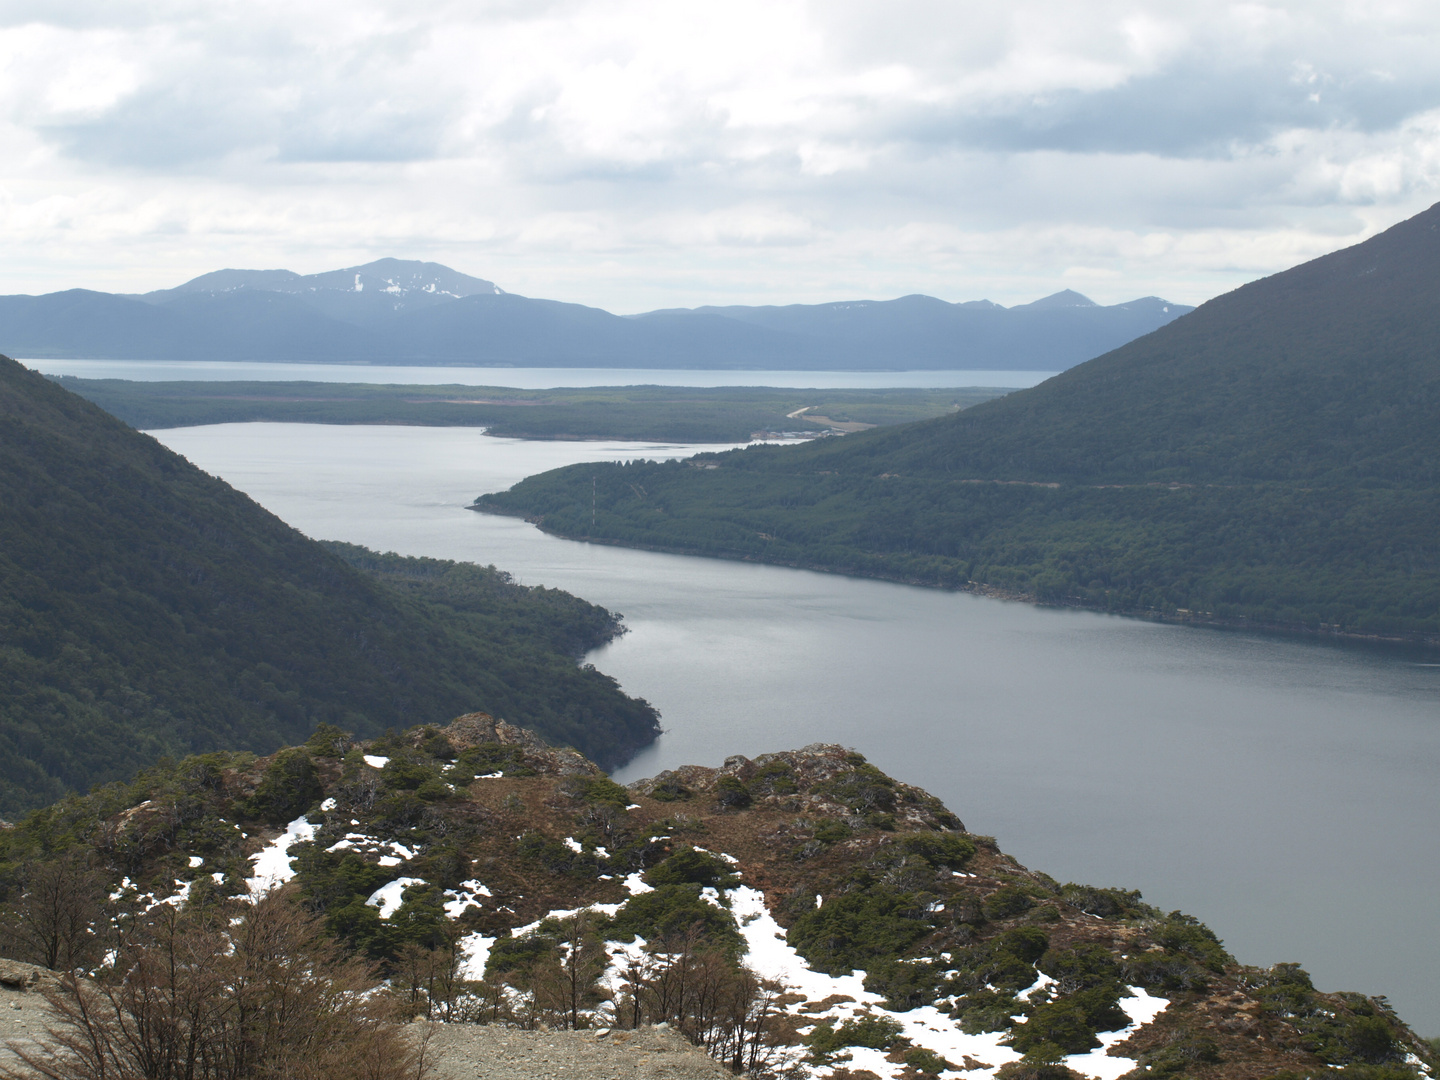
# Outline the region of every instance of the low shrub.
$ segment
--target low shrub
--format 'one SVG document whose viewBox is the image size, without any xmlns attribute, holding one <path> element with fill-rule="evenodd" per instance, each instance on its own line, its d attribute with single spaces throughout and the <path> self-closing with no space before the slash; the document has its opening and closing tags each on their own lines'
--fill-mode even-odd
<svg viewBox="0 0 1440 1080">
<path fill-rule="evenodd" d="M 632 897 L 624 903 L 604 928 L 605 936 L 612 940 L 631 940 L 638 935 L 654 948 L 686 941 L 706 944 L 718 948 L 730 957 L 738 956 L 745 946 L 733 916 L 726 910 L 708 902 L 700 896 L 701 886 L 693 884 L 666 884 Z"/>
<path fill-rule="evenodd" d="M 826 897 L 823 906 L 798 917 L 788 932 L 788 940 L 815 968 L 836 975 L 901 957 L 914 943 L 934 929 L 928 901 L 913 893 L 895 893 L 865 879 L 863 874 L 849 891 Z"/>
<path fill-rule="evenodd" d="M 848 1047 L 863 1047 L 887 1051 L 899 1040 L 904 1026 L 889 1016 L 868 1014 L 847 1019 L 837 1029 L 830 1020 L 819 1022 L 806 1040 L 812 1062 L 822 1063 L 832 1055 Z"/>
<path fill-rule="evenodd" d="M 996 921 L 1015 916 L 1023 913 L 1033 906 L 1034 900 L 1022 890 L 1013 886 L 1004 886 L 985 898 L 982 904 L 982 910 L 987 920 Z"/>
<path fill-rule="evenodd" d="M 962 869 L 974 855 L 977 849 L 974 843 L 963 837 L 949 834 L 929 833 L 914 833 L 895 838 L 896 842 L 903 851 L 923 859 L 937 869 Z"/>
<path fill-rule="evenodd" d="M 280 752 L 267 768 L 254 793 L 247 799 L 239 801 L 239 812 L 274 825 L 284 824 L 297 818 L 319 802 L 324 794 L 315 765 L 307 752 L 299 748 L 292 748 Z"/>
<path fill-rule="evenodd" d="M 753 797 L 744 783 L 734 776 L 724 776 L 716 783 L 715 788 L 718 803 L 723 807 L 734 809 L 745 809 L 752 805 Z"/>
<path fill-rule="evenodd" d="M 925 1077 L 937 1077 L 941 1072 L 954 1069 L 953 1065 L 946 1059 L 933 1051 L 922 1047 L 907 1050 L 904 1055 L 904 1063 Z"/>
<path fill-rule="evenodd" d="M 720 889 L 733 888 L 739 884 L 739 877 L 728 863 L 714 854 L 697 850 L 692 847 L 684 847 L 650 869 L 644 876 L 645 882 L 653 886 L 689 884 Z"/>
</svg>

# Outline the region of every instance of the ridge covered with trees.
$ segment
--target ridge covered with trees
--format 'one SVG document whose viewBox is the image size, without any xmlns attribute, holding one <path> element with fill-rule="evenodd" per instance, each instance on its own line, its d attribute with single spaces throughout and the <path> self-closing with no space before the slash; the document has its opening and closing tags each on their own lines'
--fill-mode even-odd
<svg viewBox="0 0 1440 1080">
<path fill-rule="evenodd" d="M 558 590 L 522 587 L 497 570 L 426 559 L 409 559 L 310 540 L 234 489 L 85 401 L 9 359 L 0 358 L 0 814 L 13 814 L 90 785 L 116 780 L 161 757 L 224 749 L 266 752 L 303 738 L 320 722 L 340 723 L 365 736 L 483 706 L 614 765 L 658 734 L 658 715 L 647 703 L 624 696 L 612 679 L 577 661 L 622 630 L 618 616 Z"/>
<path fill-rule="evenodd" d="M 973 834 L 933 796 L 888 776 L 854 752 L 830 744 L 681 769 L 621 787 L 575 751 L 553 749 L 526 731 L 477 714 L 360 743 L 332 725 L 270 757 L 220 752 L 162 764 L 35 812 L 0 833 L 0 952 L 68 975 L 48 995 L 69 1017 L 58 1029 L 75 1040 L 171 1000 L 194 1003 L 157 1030 L 176 1044 L 216 1027 L 217 1049 L 232 1045 L 228 975 L 264 1016 L 267 981 L 319 975 L 353 1009 L 329 1030 L 398 1018 L 590 1030 L 668 1023 L 738 1073 L 761 1077 L 832 1077 L 848 1067 L 897 1080 L 922 1080 L 954 1069 L 1003 1080 L 1077 1080 L 1101 1059 L 1141 1078 L 1423 1080 L 1433 1066 L 1433 1048 L 1408 1029 L 1383 998 L 1319 991 L 1299 965 L 1245 966 L 1197 918 L 1147 905 L 1138 892 L 1061 883 L 1006 856 L 992 838 Z M 115 1020 L 78 1018 L 78 1004 L 120 1000 Z M 269 1073 L 200 1069 L 186 1075 L 239 1077 Z M 262 929 L 277 943 L 267 958 L 252 939 Z M 346 991 L 369 984 L 367 1012 Z M 163 962 L 179 947 L 184 964 Z"/>
<path fill-rule="evenodd" d="M 939 419 L 797 447 L 757 447 L 682 463 L 578 466 L 546 473 L 477 500 L 476 509 L 524 516 L 561 535 L 725 557 L 755 559 L 956 587 L 986 587 L 1109 610 L 1363 634 L 1440 640 L 1440 306 L 1440 206 L 1367 241 L 1223 295 L 1161 329 L 1038 385 Z"/>
</svg>

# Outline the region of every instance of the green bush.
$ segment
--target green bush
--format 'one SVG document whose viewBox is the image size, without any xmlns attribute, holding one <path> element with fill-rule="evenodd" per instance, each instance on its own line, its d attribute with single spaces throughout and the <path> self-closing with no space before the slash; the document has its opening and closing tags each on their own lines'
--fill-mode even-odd
<svg viewBox="0 0 1440 1080">
<path fill-rule="evenodd" d="M 506 977 L 531 972 L 540 960 L 557 952 L 558 945 L 554 938 L 536 931 L 518 938 L 508 934 L 499 938 L 492 946 L 488 955 L 485 973 L 487 979 L 497 982 Z"/>
<path fill-rule="evenodd" d="M 1100 945 L 1086 945 L 1059 951 L 1049 950 L 1038 961 L 1038 970 L 1057 981 L 1057 993 L 1063 995 L 1105 984 L 1118 983 L 1121 978 L 1121 970 L 1111 951 Z"/>
<path fill-rule="evenodd" d="M 1004 886 L 985 898 L 982 904 L 982 910 L 986 918 L 992 921 L 996 921 L 1021 914 L 1033 906 L 1033 899 L 1020 889 L 1013 886 Z"/>
<path fill-rule="evenodd" d="M 783 795 L 796 793 L 798 789 L 791 767 L 781 760 L 775 760 L 760 766 L 752 777 L 750 787 L 755 791 L 765 795 Z"/>
<path fill-rule="evenodd" d="M 1012 1016 L 1028 1014 L 1030 1006 L 1018 1000 L 1012 992 L 980 989 L 957 999 L 951 1013 L 959 1023 L 962 1030 L 969 1035 L 1008 1030 L 1012 1025 Z"/>
<path fill-rule="evenodd" d="M 872 966 L 862 982 L 866 990 L 884 996 L 885 1008 L 895 1011 L 905 1011 L 933 1003 L 941 994 L 942 979 L 939 968 L 929 962 L 897 960 Z"/>
<path fill-rule="evenodd" d="M 744 942 L 733 917 L 728 911 L 701 898 L 699 884 L 666 884 L 628 899 L 609 921 L 605 930 L 606 937 L 615 940 L 629 940 L 638 936 L 652 946 L 662 943 L 679 944 L 693 935 L 701 942 L 722 951 L 733 958 L 744 950 Z"/>
<path fill-rule="evenodd" d="M 242 812 L 273 825 L 285 824 L 297 818 L 320 801 L 324 794 L 316 768 L 308 753 L 300 748 L 291 748 L 280 752 L 267 768 L 255 792 L 243 803 Z"/>
<path fill-rule="evenodd" d="M 1141 1066 L 1146 1076 L 1166 1077 L 1192 1072 L 1197 1066 L 1221 1063 L 1222 1059 L 1217 1045 L 1212 1039 L 1186 1032 L 1181 1034 L 1167 1045 L 1141 1057 Z"/>
<path fill-rule="evenodd" d="M 644 877 L 644 881 L 652 886 L 691 884 L 725 890 L 739 885 L 739 877 L 728 863 L 712 853 L 699 851 L 690 846 L 679 850 L 649 870 Z"/>
<path fill-rule="evenodd" d="M 826 818 L 819 821 L 814 829 L 813 838 L 823 844 L 831 844 L 839 842 L 853 836 L 853 830 L 845 823 L 835 819 Z"/>
<path fill-rule="evenodd" d="M 1107 919 L 1134 918 L 1157 913 L 1147 905 L 1141 902 L 1141 893 L 1137 890 L 1123 890 L 1115 888 L 1097 888 L 1068 882 L 1060 891 L 1061 899 L 1086 913 Z"/>
<path fill-rule="evenodd" d="M 976 848 L 973 842 L 961 836 L 933 833 L 915 833 L 896 838 L 896 842 L 905 852 L 918 856 L 937 869 L 961 869 L 975 854 Z"/>
<path fill-rule="evenodd" d="M 1235 961 L 1224 949 L 1220 939 L 1197 919 L 1174 910 L 1155 926 L 1148 928 L 1152 938 L 1168 952 L 1181 954 L 1189 957 L 1213 972 L 1219 973 Z"/>
<path fill-rule="evenodd" d="M 953 1065 L 946 1059 L 932 1051 L 922 1047 L 907 1050 L 904 1055 L 904 1062 L 923 1076 L 934 1077 L 944 1071 L 954 1069 Z"/>
<path fill-rule="evenodd" d="M 605 776 L 574 776 L 566 779 L 562 784 L 562 791 L 569 797 L 594 805 L 611 806 L 622 810 L 631 803 L 630 794 L 627 789 Z"/>
<path fill-rule="evenodd" d="M 1014 1028 L 1008 1042 L 1015 1049 L 1024 1053 L 1048 1044 L 1058 1046 L 1068 1054 L 1085 1052 L 1101 1045 L 1084 1009 L 1063 999 L 1038 1006 L 1032 1011 L 1027 1022 Z"/>
<path fill-rule="evenodd" d="M 381 768 L 381 779 L 388 789 L 400 791 L 415 791 L 428 781 L 438 780 L 439 774 L 433 766 L 399 757 L 393 757 Z"/>
<path fill-rule="evenodd" d="M 460 754 L 456 763 L 456 777 L 465 776 L 468 780 L 478 776 L 500 773 L 506 777 L 537 776 L 536 770 L 525 764 L 523 749 L 517 746 L 504 745 L 497 743 L 488 743 L 467 749 Z"/>
<path fill-rule="evenodd" d="M 602 869 L 600 861 L 593 851 L 582 850 L 578 852 L 563 842 L 549 837 L 542 833 L 533 830 L 523 833 L 517 847 L 523 857 L 536 861 L 550 873 L 584 879 L 592 879 L 598 877 Z"/>
<path fill-rule="evenodd" d="M 841 803 L 857 814 L 887 813 L 894 810 L 896 802 L 893 780 L 858 755 L 851 755 L 852 759 L 858 759 L 856 767 L 819 786 L 817 790 Z"/>
<path fill-rule="evenodd" d="M 693 794 L 688 788 L 674 780 L 665 780 L 655 785 L 649 795 L 658 801 L 665 802 L 683 801 L 691 798 Z"/>
<path fill-rule="evenodd" d="M 342 758 L 352 747 L 351 734 L 331 723 L 320 722 L 305 744 L 305 749 L 316 756 Z"/>
<path fill-rule="evenodd" d="M 724 776 L 716 783 L 715 788 L 718 802 L 721 806 L 733 809 L 745 809 L 752 805 L 753 797 L 744 783 L 734 776 Z"/>
<path fill-rule="evenodd" d="M 928 904 L 913 894 L 892 892 L 872 883 L 824 899 L 823 907 L 799 915 L 787 934 L 788 940 L 816 969 L 838 975 L 900 957 L 918 940 L 933 929 Z"/>
<path fill-rule="evenodd" d="M 904 1027 L 891 1017 L 867 1013 L 861 1016 L 846 1019 L 837 1029 L 830 1020 L 821 1021 L 806 1039 L 812 1061 L 818 1063 L 846 1047 L 862 1047 L 888 1051 L 901 1036 Z"/>
</svg>

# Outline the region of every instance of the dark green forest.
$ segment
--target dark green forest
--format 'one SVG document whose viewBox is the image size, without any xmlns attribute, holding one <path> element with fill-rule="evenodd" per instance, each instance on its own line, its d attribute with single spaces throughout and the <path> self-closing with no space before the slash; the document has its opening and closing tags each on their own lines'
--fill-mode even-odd
<svg viewBox="0 0 1440 1080">
<path fill-rule="evenodd" d="M 619 617 L 558 590 L 521 587 L 495 569 L 385 555 L 310 540 L 231 487 L 80 398 L 8 359 L 0 359 L 0 814 L 42 805 L 69 791 L 130 775 L 158 757 L 223 749 L 262 752 L 302 740 L 322 721 L 365 734 L 487 710 L 613 765 L 657 735 L 657 714 L 647 703 L 626 697 L 611 678 L 577 663 L 581 655 L 619 632 Z"/>
<path fill-rule="evenodd" d="M 561 535 L 728 557 L 756 559 L 948 586 L 985 585 L 1038 598 L 1125 612 L 1390 636 L 1440 637 L 1440 207 L 1373 239 L 1229 293 L 1143 338 L 1032 388 L 942 418 L 795 447 L 757 447 L 677 464 L 583 465 L 548 473 L 477 501 L 477 509 L 526 516 Z M 592 481 L 599 496 L 591 525 Z"/>
<path fill-rule="evenodd" d="M 485 427 L 490 434 L 529 439 L 616 439 L 700 442 L 744 442 L 758 432 L 823 432 L 832 420 L 843 424 L 890 425 L 934 417 L 999 396 L 1004 389 L 800 389 L 761 387 L 694 387 L 641 386 L 534 390 L 462 385 L 385 385 L 306 382 L 142 382 L 64 377 L 55 381 L 139 429 L 257 421 L 307 423 Z M 801 409 L 824 420 L 789 415 Z"/>
</svg>

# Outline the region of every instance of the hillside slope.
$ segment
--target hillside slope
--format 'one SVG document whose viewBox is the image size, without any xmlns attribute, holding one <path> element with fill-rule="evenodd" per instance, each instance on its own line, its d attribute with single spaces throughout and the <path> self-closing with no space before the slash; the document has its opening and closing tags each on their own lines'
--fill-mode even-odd
<svg viewBox="0 0 1440 1080">
<path fill-rule="evenodd" d="M 1063 602 L 1108 608 L 1382 634 L 1440 636 L 1440 497 L 1440 206 L 1361 244 L 1243 287 L 1136 341 L 1034 387 L 941 419 L 794 448 L 762 448 L 704 459 L 705 469 L 650 465 L 583 467 L 528 479 L 507 493 L 482 497 L 476 508 L 527 516 L 564 535 L 955 585 L 978 583 Z M 582 475 L 598 476 L 604 498 L 594 528 L 579 511 Z"/>
<path fill-rule="evenodd" d="M 126 931 L 117 948 L 135 949 L 133 928 L 160 915 L 233 926 L 252 900 L 274 886 L 318 916 L 342 946 L 378 964 L 411 1012 L 433 1019 L 605 1032 L 664 1022 L 751 1077 L 1018 1080 L 1140 1077 L 1419 1080 L 1432 1075 L 1431 1051 L 1380 998 L 1318 991 L 1298 964 L 1246 967 L 1197 918 L 1148 906 L 1138 892 L 1061 883 L 1006 856 L 992 838 L 974 835 L 932 795 L 887 776 L 853 751 L 824 744 L 674 771 L 621 788 L 577 753 L 549 748 L 525 731 L 478 713 L 359 745 L 334 728 L 268 759 L 221 754 L 174 763 L 41 811 L 0 835 L 0 899 L 19 913 L 58 876 L 73 883 L 65 907 Z M 60 936 L 63 956 L 113 980 L 104 952 L 117 940 L 108 931 Z M 538 1066 L 519 1039 L 504 1049 L 522 1070 Z M 8 944 L 22 961 L 38 954 L 23 935 Z"/>
<path fill-rule="evenodd" d="M 658 731 L 655 710 L 620 693 L 613 680 L 576 664 L 579 657 L 620 631 L 615 615 L 557 590 L 521 588 L 496 570 L 371 553 L 309 540 L 235 490 L 90 404 L 8 359 L 0 358 L 0 814 L 48 802 L 66 791 L 124 776 L 160 756 L 223 748 L 262 751 L 302 738 L 321 720 L 341 722 L 368 734 L 481 706 L 496 708 L 613 763 L 651 740 Z"/>
</svg>

